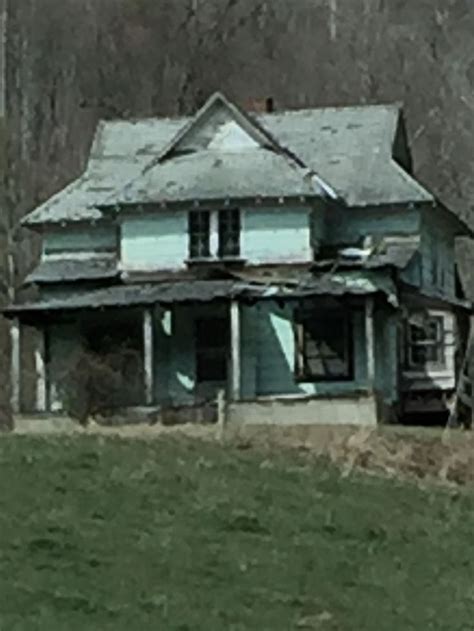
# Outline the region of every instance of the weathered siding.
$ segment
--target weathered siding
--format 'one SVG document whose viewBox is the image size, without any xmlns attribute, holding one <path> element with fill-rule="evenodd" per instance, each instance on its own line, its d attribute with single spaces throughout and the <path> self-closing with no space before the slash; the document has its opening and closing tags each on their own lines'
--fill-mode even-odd
<svg viewBox="0 0 474 631">
<path fill-rule="evenodd" d="M 79 327 L 77 323 L 59 323 L 48 326 L 47 339 L 48 350 L 47 379 L 49 383 L 47 399 L 49 404 L 49 409 L 53 412 L 63 411 L 66 405 L 66 398 L 65 385 L 68 374 L 75 363 L 75 359 L 80 353 L 82 349 Z"/>
<path fill-rule="evenodd" d="M 430 309 L 422 310 L 432 316 L 442 316 L 444 321 L 444 337 L 445 359 L 444 366 L 434 367 L 428 367 L 423 370 L 405 369 L 403 371 L 402 389 L 406 391 L 411 390 L 430 390 L 438 388 L 445 389 L 451 389 L 455 387 L 455 363 L 456 341 L 456 327 L 454 314 L 449 311 Z"/>
<path fill-rule="evenodd" d="M 183 405 L 190 404 L 200 399 L 215 398 L 219 387 L 225 387 L 227 384 L 196 384 L 195 332 L 195 322 L 197 318 L 223 316 L 230 306 L 222 304 L 199 306 L 178 305 L 174 308 L 169 320 L 163 328 L 163 319 L 156 338 L 155 357 L 155 392 L 157 396 L 157 403 L 164 403 L 176 405 Z M 168 336 L 164 329 L 168 329 L 172 335 Z M 165 342 L 163 348 L 160 343 Z"/>
<path fill-rule="evenodd" d="M 310 209 L 303 207 L 283 207 L 268 209 L 250 208 L 243 210 L 241 245 L 242 257 L 249 262 L 257 264 L 290 262 L 294 263 L 311 261 L 312 257 L 310 233 Z"/>
<path fill-rule="evenodd" d="M 364 237 L 371 235 L 410 235 L 419 234 L 421 219 L 419 210 L 402 207 L 401 208 L 363 209 L 340 209 L 332 208 L 328 210 L 326 217 L 326 234 L 327 242 L 333 244 L 354 244 Z"/>
<path fill-rule="evenodd" d="M 184 211 L 164 212 L 159 211 L 156 215 L 139 218 L 128 218 L 123 221 L 121 228 L 121 266 L 126 270 L 174 269 L 183 267 L 188 256 L 187 215 Z"/>
<path fill-rule="evenodd" d="M 192 307 L 179 306 L 173 310 L 172 323 L 172 336 L 170 354 L 168 391 L 170 400 L 174 404 L 183 404 L 192 403 L 195 397 L 194 390 L 196 383 L 195 349 L 194 338 L 194 315 Z"/>
<path fill-rule="evenodd" d="M 379 309 L 375 311 L 374 317 L 375 337 L 375 389 L 384 402 L 388 405 L 394 404 L 398 398 L 398 347 L 398 327 L 399 317 L 397 312 Z"/>
<path fill-rule="evenodd" d="M 153 377 L 154 387 L 154 403 L 166 403 L 169 398 L 168 388 L 169 384 L 170 364 L 171 354 L 172 314 L 170 310 L 166 310 L 160 307 L 156 307 L 154 314 L 154 335 L 153 339 L 154 345 L 154 373 Z"/>
<path fill-rule="evenodd" d="M 248 366 L 253 360 L 256 364 L 255 396 L 264 396 L 285 394 L 304 395 L 333 395 L 342 394 L 367 387 L 367 367 L 363 313 L 358 311 L 355 315 L 354 347 L 355 377 L 353 381 L 307 383 L 296 382 L 294 374 L 295 360 L 295 342 L 293 324 L 293 308 L 289 305 L 280 308 L 275 302 L 261 302 L 254 306 L 244 307 L 243 330 L 243 338 L 248 337 L 244 350 L 243 366 Z M 244 381 L 244 394 L 251 391 L 249 384 Z M 246 355 L 252 355 L 252 360 Z"/>
<path fill-rule="evenodd" d="M 444 294 L 449 298 L 453 298 L 455 294 L 455 224 L 434 209 L 424 212 L 421 230 L 421 272 L 422 286 L 426 289 L 435 291 Z"/>
<path fill-rule="evenodd" d="M 320 202 L 315 204 L 315 205 L 311 211 L 310 218 L 310 242 L 313 254 L 317 254 L 321 245 L 323 245 L 326 238 L 326 215 L 328 210 L 325 204 Z"/>
<path fill-rule="evenodd" d="M 115 251 L 117 247 L 117 232 L 115 226 L 91 226 L 69 227 L 62 229 L 55 229 L 45 232 L 43 239 L 43 256 L 58 254 L 69 254 Z"/>
</svg>

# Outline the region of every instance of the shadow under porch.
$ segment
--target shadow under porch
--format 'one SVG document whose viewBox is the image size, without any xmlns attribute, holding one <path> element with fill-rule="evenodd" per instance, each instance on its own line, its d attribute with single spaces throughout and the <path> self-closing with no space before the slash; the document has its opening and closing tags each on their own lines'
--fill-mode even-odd
<svg viewBox="0 0 474 631">
<path fill-rule="evenodd" d="M 124 350 L 129 360 L 123 364 L 122 387 L 116 407 L 138 407 L 156 411 L 158 421 L 167 410 L 181 420 L 215 420 L 215 402 L 219 391 L 224 391 L 232 419 L 243 420 L 264 412 L 269 401 L 279 405 L 290 422 L 300 422 L 298 415 L 310 422 L 321 422 L 320 417 L 333 422 L 341 422 L 330 418 L 331 414 L 346 421 L 374 424 L 377 415 L 372 406 L 374 390 L 385 390 L 385 400 L 390 399 L 390 364 L 397 360 L 386 350 L 385 339 L 391 339 L 386 331 L 393 313 L 383 305 L 383 300 L 368 296 L 364 298 L 337 300 L 317 297 L 308 302 L 316 315 L 335 305 L 351 313 L 352 358 L 353 368 L 350 375 L 342 380 L 305 380 L 296 375 L 297 344 L 294 315 L 300 301 L 294 299 L 239 301 L 227 299 L 201 302 L 75 310 L 68 313 L 46 313 L 28 324 L 43 332 L 38 338 L 35 356 L 36 388 L 32 408 L 21 407 L 24 412 L 60 412 L 64 405 L 63 397 L 65 378 L 85 350 L 99 356 Z M 211 411 L 200 416 L 191 414 L 190 410 L 211 405 Z M 368 413 L 367 419 L 355 416 L 362 404 L 362 414 Z"/>
</svg>

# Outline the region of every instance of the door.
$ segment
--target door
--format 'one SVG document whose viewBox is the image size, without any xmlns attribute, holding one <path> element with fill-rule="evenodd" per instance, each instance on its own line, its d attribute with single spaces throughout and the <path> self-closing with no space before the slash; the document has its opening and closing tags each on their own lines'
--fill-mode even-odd
<svg viewBox="0 0 474 631">
<path fill-rule="evenodd" d="M 195 325 L 195 368 L 197 392 L 198 398 L 215 398 L 218 389 L 226 386 L 228 373 L 229 326 L 229 317 L 208 317 L 197 319 Z"/>
</svg>

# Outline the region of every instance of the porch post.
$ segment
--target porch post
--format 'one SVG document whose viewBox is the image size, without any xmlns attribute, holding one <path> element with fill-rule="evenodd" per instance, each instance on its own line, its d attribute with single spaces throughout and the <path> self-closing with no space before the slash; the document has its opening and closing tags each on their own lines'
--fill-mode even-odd
<svg viewBox="0 0 474 631">
<path fill-rule="evenodd" d="M 241 351 L 240 308 L 239 301 L 233 300 L 230 307 L 231 333 L 231 398 L 235 401 L 240 399 L 241 391 Z"/>
<path fill-rule="evenodd" d="M 153 322 L 153 308 L 149 308 L 144 311 L 143 328 L 143 343 L 144 355 L 143 353 L 144 369 L 145 397 L 146 405 L 152 405 L 154 398 L 154 357 Z"/>
<path fill-rule="evenodd" d="M 365 330 L 366 344 L 367 366 L 367 375 L 369 386 L 372 390 L 374 386 L 375 370 L 375 356 L 374 333 L 374 298 L 371 296 L 367 296 L 365 303 Z"/>
<path fill-rule="evenodd" d="M 38 332 L 38 337 L 34 355 L 35 361 L 36 385 L 36 412 L 47 412 L 47 385 L 46 362 L 45 353 L 46 355 L 46 337 L 47 333 L 45 328 L 41 328 Z"/>
<path fill-rule="evenodd" d="M 20 344 L 21 326 L 19 321 L 16 317 L 11 323 L 10 328 L 11 354 L 10 379 L 11 383 L 10 398 L 11 410 L 13 414 L 20 412 L 20 406 L 21 386 L 20 382 L 21 378 L 20 361 Z"/>
</svg>

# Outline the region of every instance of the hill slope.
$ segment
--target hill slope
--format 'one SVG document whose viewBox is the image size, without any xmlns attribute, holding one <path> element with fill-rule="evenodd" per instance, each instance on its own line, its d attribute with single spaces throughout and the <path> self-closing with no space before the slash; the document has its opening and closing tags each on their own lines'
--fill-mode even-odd
<svg viewBox="0 0 474 631">
<path fill-rule="evenodd" d="M 267 630 L 309 629 L 375 631 L 471 629 L 474 604 L 472 542 L 473 495 L 442 490 L 424 491 L 413 486 L 370 477 L 341 477 L 335 469 L 293 453 L 244 450 L 184 439 L 128 440 L 88 436 L 47 438 L 4 436 L 0 442 L 0 628 L 25 631 L 92 630 Z"/>
</svg>

